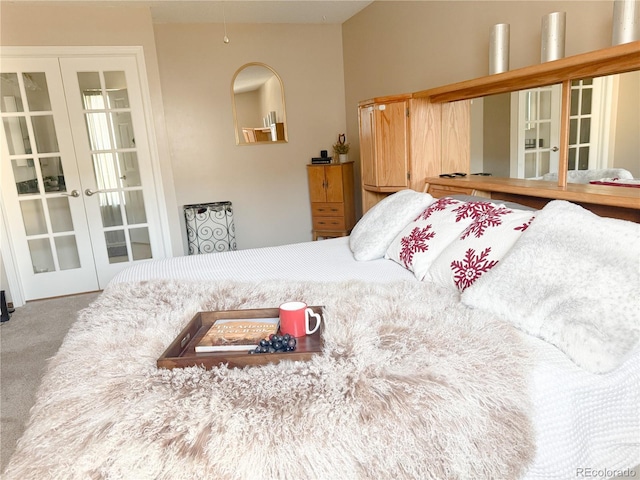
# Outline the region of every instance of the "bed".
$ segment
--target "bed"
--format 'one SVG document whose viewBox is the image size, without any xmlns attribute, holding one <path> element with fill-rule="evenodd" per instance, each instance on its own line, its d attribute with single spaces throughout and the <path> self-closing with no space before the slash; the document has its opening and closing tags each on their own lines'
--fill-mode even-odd
<svg viewBox="0 0 640 480">
<path fill-rule="evenodd" d="M 577 205 L 555 200 L 539 211 L 475 198 L 434 197 L 406 189 L 384 199 L 362 218 L 349 237 L 281 246 L 141 262 L 118 275 L 93 304 L 81 312 L 56 355 L 49 362 L 29 423 L 4 474 L 3 479 L 47 478 L 215 479 L 275 478 L 280 479 L 379 478 L 554 479 L 627 476 L 640 461 L 640 322 L 637 293 L 640 289 L 640 225 L 597 216 Z M 323 306 L 325 351 L 308 362 L 288 362 L 242 369 L 214 368 L 157 369 L 155 361 L 197 311 L 273 307 L 292 299 Z"/>
</svg>

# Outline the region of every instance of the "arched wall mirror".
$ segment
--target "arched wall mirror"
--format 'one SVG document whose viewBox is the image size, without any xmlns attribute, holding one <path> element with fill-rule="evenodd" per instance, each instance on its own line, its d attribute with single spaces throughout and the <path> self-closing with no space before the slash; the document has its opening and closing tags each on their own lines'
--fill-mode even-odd
<svg viewBox="0 0 640 480">
<path fill-rule="evenodd" d="M 284 89 L 282 80 L 274 69 L 265 64 L 254 62 L 242 66 L 236 72 L 232 80 L 232 99 L 236 141 L 236 145 L 249 145 L 283 143 L 288 141 Z"/>
<path fill-rule="evenodd" d="M 471 172 L 490 172 L 493 176 L 557 181 L 558 177 L 562 84 L 556 84 L 545 87 L 497 94 L 473 99 L 471 107 Z M 640 119 L 640 70 L 618 74 L 571 81 L 568 150 L 568 169 L 567 182 L 572 183 L 585 183 L 605 177 L 640 178 L 640 164 L 638 160 Z"/>
</svg>

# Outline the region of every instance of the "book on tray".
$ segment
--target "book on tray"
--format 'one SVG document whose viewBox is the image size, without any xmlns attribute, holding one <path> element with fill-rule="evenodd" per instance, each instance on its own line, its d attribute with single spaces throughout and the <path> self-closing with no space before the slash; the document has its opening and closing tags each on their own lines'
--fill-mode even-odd
<svg viewBox="0 0 640 480">
<path fill-rule="evenodd" d="M 247 351 L 253 349 L 259 345 L 260 340 L 267 338 L 272 334 L 276 334 L 279 327 L 279 318 L 228 319 L 219 319 L 214 322 L 199 342 L 195 345 L 195 352 L 199 353 L 210 352 L 235 351 Z"/>
</svg>

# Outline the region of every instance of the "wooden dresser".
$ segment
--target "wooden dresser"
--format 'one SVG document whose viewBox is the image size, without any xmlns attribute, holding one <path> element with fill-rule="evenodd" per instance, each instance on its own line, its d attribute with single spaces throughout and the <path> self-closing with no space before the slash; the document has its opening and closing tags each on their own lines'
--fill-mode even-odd
<svg viewBox="0 0 640 480">
<path fill-rule="evenodd" d="M 336 237 L 348 235 L 355 224 L 354 177 L 354 161 L 341 164 L 307 165 L 307 170 L 313 229 L 313 240 L 323 237 Z"/>
</svg>

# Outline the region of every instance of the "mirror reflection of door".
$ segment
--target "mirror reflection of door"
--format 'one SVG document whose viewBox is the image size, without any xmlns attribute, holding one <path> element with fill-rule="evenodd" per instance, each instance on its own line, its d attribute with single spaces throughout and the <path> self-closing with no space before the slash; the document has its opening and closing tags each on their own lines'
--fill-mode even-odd
<svg viewBox="0 0 640 480">
<path fill-rule="evenodd" d="M 492 95 L 472 100 L 471 109 L 471 171 L 487 173 L 497 177 L 536 179 L 542 179 L 544 175 L 557 174 L 559 159 L 560 116 L 561 98 L 561 84 L 546 87 Z"/>
<path fill-rule="evenodd" d="M 606 177 L 632 178 L 640 176 L 640 164 L 637 159 L 640 146 L 640 72 L 636 71 L 622 74 L 575 80 L 571 82 L 570 123 L 568 145 L 568 181 L 588 181 Z"/>
<path fill-rule="evenodd" d="M 557 181 L 559 149 L 556 153 L 553 148 L 558 145 L 561 84 L 543 89 L 498 94 L 474 99 L 471 106 L 471 172 L 486 172 L 498 177 L 524 178 Z M 580 183 L 608 176 L 623 178 L 640 178 L 640 165 L 638 158 L 640 141 L 640 70 L 620 74 L 572 81 L 571 90 L 568 148 L 568 183 Z"/>
<path fill-rule="evenodd" d="M 287 141 L 286 116 L 283 84 L 277 73 L 270 67 L 261 63 L 252 63 L 242 66 L 236 73 L 232 81 L 232 94 L 236 144 L 240 145 L 257 144 L 267 144 Z"/>
<path fill-rule="evenodd" d="M 559 154 L 560 121 L 561 98 L 561 85 L 552 85 L 543 87 L 517 92 L 517 129 L 512 135 L 517 136 L 516 146 L 517 150 L 511 165 L 511 177 L 531 179 L 540 179 L 551 174 L 558 174 Z"/>
</svg>

